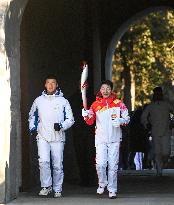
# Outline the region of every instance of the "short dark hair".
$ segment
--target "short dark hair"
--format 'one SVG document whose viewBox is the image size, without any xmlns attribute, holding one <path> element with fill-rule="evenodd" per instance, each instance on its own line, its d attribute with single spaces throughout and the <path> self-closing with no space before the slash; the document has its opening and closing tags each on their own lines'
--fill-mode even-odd
<svg viewBox="0 0 174 205">
<path fill-rule="evenodd" d="M 154 102 L 158 101 L 162 101 L 163 99 L 163 92 L 162 87 L 155 87 L 153 90 L 153 100 Z"/>
<path fill-rule="evenodd" d="M 154 93 L 162 93 L 163 91 L 162 92 L 162 87 L 158 86 L 159 87 L 155 87 L 153 90 Z"/>
<path fill-rule="evenodd" d="M 113 83 L 109 80 L 105 80 L 101 82 L 101 87 L 104 83 L 105 84 L 111 87 L 111 91 L 113 88 Z"/>
<path fill-rule="evenodd" d="M 56 76 L 57 75 L 52 74 L 50 74 L 46 76 L 44 82 L 46 82 L 46 80 L 51 79 L 57 80 L 56 81 L 58 84 L 58 80 Z"/>
</svg>

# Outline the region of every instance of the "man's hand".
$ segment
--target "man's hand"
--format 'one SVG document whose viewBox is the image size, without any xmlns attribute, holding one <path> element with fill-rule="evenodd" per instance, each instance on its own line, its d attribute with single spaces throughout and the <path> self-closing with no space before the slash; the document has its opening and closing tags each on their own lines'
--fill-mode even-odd
<svg viewBox="0 0 174 205">
<path fill-rule="evenodd" d="M 54 123 L 54 127 L 55 131 L 60 131 L 61 127 L 59 123 Z"/>
<path fill-rule="evenodd" d="M 38 134 L 36 129 L 35 129 L 31 131 L 31 135 L 32 137 L 36 137 Z"/>
<path fill-rule="evenodd" d="M 85 110 L 83 107 L 82 112 L 82 116 L 85 117 L 89 116 L 89 110 Z"/>
</svg>

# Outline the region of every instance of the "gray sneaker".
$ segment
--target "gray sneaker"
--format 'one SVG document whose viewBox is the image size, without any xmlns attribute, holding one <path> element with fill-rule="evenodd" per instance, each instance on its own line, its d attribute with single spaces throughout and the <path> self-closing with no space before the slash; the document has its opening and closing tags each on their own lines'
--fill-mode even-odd
<svg viewBox="0 0 174 205">
<path fill-rule="evenodd" d="M 49 187 L 43 187 L 39 193 L 40 196 L 46 196 L 50 193 L 52 192 L 52 187 L 51 186 Z"/>
<path fill-rule="evenodd" d="M 61 192 L 55 192 L 54 194 L 54 198 L 58 198 L 63 196 L 62 195 Z"/>
</svg>

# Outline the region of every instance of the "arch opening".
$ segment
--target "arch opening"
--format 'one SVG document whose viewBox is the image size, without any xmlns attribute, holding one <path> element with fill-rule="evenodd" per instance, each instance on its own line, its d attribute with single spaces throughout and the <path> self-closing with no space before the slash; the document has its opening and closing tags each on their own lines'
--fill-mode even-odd
<svg viewBox="0 0 174 205">
<path fill-rule="evenodd" d="M 108 48 L 106 57 L 105 70 L 107 78 L 112 79 L 115 86 L 115 92 L 119 98 L 123 99 L 123 100 L 131 112 L 132 116 L 132 121 L 128 132 L 131 132 L 131 129 L 134 117 L 138 110 L 146 104 L 150 103 L 153 90 L 156 86 L 163 86 L 164 96 L 167 101 L 173 104 L 173 98 L 172 93 L 174 88 L 173 85 L 173 54 L 172 50 L 173 40 L 173 9 L 164 7 L 156 7 L 158 8 L 148 9 L 138 14 L 123 25 L 114 36 Z M 137 142 L 131 143 L 133 140 L 133 135 L 128 134 L 128 141 L 122 143 L 127 145 L 125 149 L 126 155 L 125 164 L 126 169 L 132 168 L 130 166 L 131 151 L 133 144 L 137 143 L 136 150 L 143 150 L 146 148 L 140 148 L 143 142 L 141 139 L 141 144 L 138 139 Z M 173 134 L 172 132 L 171 141 L 171 152 L 167 168 L 173 169 L 174 159 Z M 145 158 L 145 151 L 140 151 L 144 153 L 141 157 L 143 161 Z M 145 143 L 143 143 L 149 145 L 149 142 Z M 138 130 L 138 127 L 133 127 Z M 138 134 L 142 135 L 144 134 L 140 133 Z"/>
<path fill-rule="evenodd" d="M 51 73 L 55 74 L 58 78 L 58 83 L 63 92 L 65 97 L 70 101 L 75 117 L 76 124 L 67 133 L 65 150 L 64 155 L 64 162 L 65 182 L 78 184 L 81 178 L 77 156 L 85 157 L 87 154 L 79 153 L 78 149 L 83 150 L 78 146 L 85 146 L 80 137 L 84 135 L 84 131 L 79 132 L 81 126 L 83 126 L 79 111 L 82 105 L 81 100 L 81 95 L 79 89 L 79 81 L 81 73 L 80 63 L 83 58 L 91 59 L 93 57 L 87 52 L 91 44 L 90 39 L 90 35 L 86 33 L 86 28 L 90 29 L 90 25 L 86 22 L 86 18 L 88 18 L 86 8 L 82 1 L 73 1 L 71 2 L 54 0 L 50 2 L 49 0 L 38 0 L 37 2 L 34 0 L 29 0 L 24 12 L 21 24 L 21 29 L 20 33 L 21 37 L 21 44 L 20 48 L 21 56 L 21 107 L 22 129 L 22 142 L 22 154 L 23 158 L 22 163 L 22 172 L 23 184 L 22 186 L 24 190 L 36 186 L 40 185 L 36 141 L 29 136 L 28 127 L 28 115 L 30 107 L 34 99 L 42 93 L 44 83 L 43 80 L 45 76 Z M 86 141 L 87 145 L 93 150 L 91 139 L 89 137 Z"/>
</svg>

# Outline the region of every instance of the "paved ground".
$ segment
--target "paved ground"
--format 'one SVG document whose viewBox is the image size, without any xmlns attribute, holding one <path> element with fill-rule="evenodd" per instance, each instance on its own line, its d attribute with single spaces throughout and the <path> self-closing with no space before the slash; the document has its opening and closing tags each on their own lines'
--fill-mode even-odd
<svg viewBox="0 0 174 205">
<path fill-rule="evenodd" d="M 9 203 L 11 205 L 23 205 L 21 204 L 30 205 L 40 204 L 45 205 L 47 204 L 52 205 L 58 204 L 65 205 L 65 204 L 72 205 L 102 205 L 106 204 L 127 205 L 174 205 L 174 170 L 166 170 L 163 177 L 156 177 L 154 171 L 134 172 L 130 171 L 119 174 L 119 183 L 118 181 L 119 188 L 118 199 L 108 199 L 108 194 L 107 192 L 101 197 L 96 196 L 96 187 L 81 187 L 76 185 L 72 185 L 64 184 L 63 198 L 55 199 L 51 196 L 44 198 L 37 196 L 36 191 L 31 192 L 27 193 L 21 193 L 19 197 L 15 200 Z"/>
</svg>

